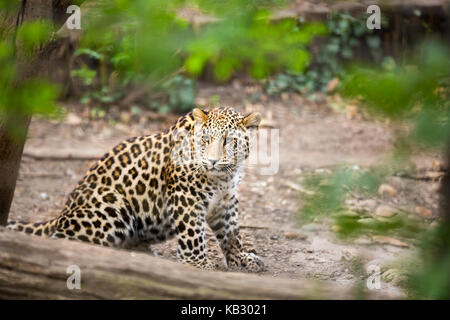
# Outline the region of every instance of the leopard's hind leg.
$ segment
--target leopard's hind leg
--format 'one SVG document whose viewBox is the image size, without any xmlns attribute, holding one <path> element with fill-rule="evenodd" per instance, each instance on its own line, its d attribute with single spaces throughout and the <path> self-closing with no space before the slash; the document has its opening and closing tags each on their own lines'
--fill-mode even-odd
<svg viewBox="0 0 450 320">
<path fill-rule="evenodd" d="M 103 207 L 98 209 L 80 207 L 71 212 L 66 213 L 58 219 L 58 223 L 51 238 L 64 238 L 72 240 L 78 240 L 95 244 L 123 248 L 131 248 L 137 244 L 137 235 L 135 231 L 133 216 L 124 208 Z"/>
</svg>

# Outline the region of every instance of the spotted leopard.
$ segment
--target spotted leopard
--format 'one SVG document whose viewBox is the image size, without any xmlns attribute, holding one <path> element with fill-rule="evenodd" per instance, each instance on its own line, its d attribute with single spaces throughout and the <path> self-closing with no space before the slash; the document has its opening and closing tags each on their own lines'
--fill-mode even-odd
<svg viewBox="0 0 450 320">
<path fill-rule="evenodd" d="M 157 243 L 176 237 L 178 244 L 177 257 L 183 262 L 204 269 L 216 269 L 216 265 L 209 260 L 206 254 L 206 225 L 210 227 L 219 243 L 229 269 L 237 269 L 258 272 L 264 269 L 263 263 L 254 250 L 248 250 L 243 247 L 238 225 L 238 205 L 237 188 L 243 176 L 243 162 L 249 155 L 250 141 L 262 118 L 257 112 L 244 116 L 230 107 L 218 107 L 208 111 L 197 108 L 178 119 L 172 127 L 163 133 L 131 138 L 119 144 L 106 154 L 92 167 L 71 193 L 60 215 L 56 218 L 46 222 L 32 224 L 20 221 L 9 221 L 7 228 L 37 235 L 83 241 L 100 245 L 124 248 L 134 248 Z"/>
</svg>

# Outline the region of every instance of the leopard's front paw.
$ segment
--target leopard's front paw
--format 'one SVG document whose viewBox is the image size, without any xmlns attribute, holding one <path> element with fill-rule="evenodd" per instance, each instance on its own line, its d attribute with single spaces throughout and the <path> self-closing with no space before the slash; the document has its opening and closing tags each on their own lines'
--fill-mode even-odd
<svg viewBox="0 0 450 320">
<path fill-rule="evenodd" d="M 204 270 L 216 270 L 220 267 L 217 264 L 208 259 L 203 259 L 205 260 L 197 261 L 187 261 L 181 260 L 181 262 L 198 268 Z"/>
<path fill-rule="evenodd" d="M 260 258 L 255 253 L 251 252 L 243 252 L 235 256 L 229 256 L 227 260 L 228 268 L 231 270 L 238 270 L 252 272 L 261 272 L 265 270 L 264 264 Z"/>
<path fill-rule="evenodd" d="M 203 270 L 216 270 L 220 267 L 217 264 L 208 259 L 206 259 L 204 260 L 198 264 L 196 266 Z"/>
<path fill-rule="evenodd" d="M 241 264 L 244 269 L 245 269 L 249 272 L 261 272 L 265 270 L 265 267 L 263 262 L 259 256 L 254 253 L 251 252 L 241 253 Z"/>
</svg>

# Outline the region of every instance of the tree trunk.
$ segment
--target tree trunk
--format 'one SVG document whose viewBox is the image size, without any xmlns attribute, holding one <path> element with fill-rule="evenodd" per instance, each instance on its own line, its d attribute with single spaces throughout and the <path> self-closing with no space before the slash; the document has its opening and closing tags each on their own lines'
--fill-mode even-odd
<svg viewBox="0 0 450 320">
<path fill-rule="evenodd" d="M 441 182 L 440 202 L 440 212 L 442 219 L 442 234 L 439 253 L 437 258 L 441 258 L 450 252 L 450 144 L 448 142 L 446 152 L 446 168 L 444 176 Z"/>
<path fill-rule="evenodd" d="M 30 120 L 28 116 L 18 120 L 16 115 L 5 113 L 0 115 L 0 175 L 1 179 L 0 184 L 0 225 L 6 225 L 11 205 L 13 198 L 20 165 L 20 161 L 22 156 L 25 140 L 13 139 L 10 134 L 12 124 L 9 120 L 15 119 L 19 125 L 24 137 L 26 135 Z M 22 5 L 18 6 L 19 10 L 16 14 L 1 15 L 2 21 L 2 29 L 6 30 L 2 37 L 9 38 L 15 37 L 16 28 L 25 20 L 26 1 L 22 1 Z M 23 63 L 18 63 L 20 69 L 19 74 L 24 73 Z M 15 54 L 20 57 L 20 52 Z"/>
<path fill-rule="evenodd" d="M 156 257 L 145 253 L 101 247 L 80 242 L 67 240 L 55 240 L 18 233 L 0 227 L 0 299 L 180 299 L 309 299 L 313 298 L 336 299 L 351 299 L 354 292 L 350 286 L 345 287 L 334 282 L 321 282 L 313 280 L 290 280 L 243 273 L 212 271 L 204 271 L 179 263 Z M 68 290 L 67 281 L 72 274 L 67 272 L 68 266 L 79 266 L 81 289 Z M 367 298 L 384 298 L 374 290 Z"/>
<path fill-rule="evenodd" d="M 14 109 L 11 108 L 10 114 L 0 114 L 0 225 L 6 225 L 11 205 L 13 198 L 26 136 L 31 118 L 30 116 L 14 113 Z M 22 0 L 16 13 L 0 14 L 1 22 L 1 26 L 4 32 L 0 35 L 6 39 L 11 38 L 15 38 L 15 28 L 24 22 L 40 19 L 53 20 L 61 20 L 61 12 L 64 11 L 68 1 L 56 0 L 38 0 L 30 1 Z M 49 53 L 55 50 L 55 42 L 47 44 L 43 49 L 37 51 L 33 58 L 25 57 L 19 45 L 16 49 L 16 62 L 18 69 L 17 83 L 19 86 L 21 82 L 32 77 L 38 76 L 47 75 L 50 68 L 50 62 L 54 67 L 55 61 L 49 61 L 57 57 Z M 13 139 L 10 134 L 10 130 L 13 125 L 15 129 L 20 129 L 23 139 Z"/>
<path fill-rule="evenodd" d="M 10 208 L 14 194 L 15 188 L 25 141 L 17 141 L 11 138 L 8 125 L 6 119 L 9 117 L 0 118 L 0 175 L 1 179 L 0 186 L 0 225 L 6 225 Z M 30 117 L 25 117 L 22 121 L 22 131 L 26 133 L 30 121 Z"/>
</svg>

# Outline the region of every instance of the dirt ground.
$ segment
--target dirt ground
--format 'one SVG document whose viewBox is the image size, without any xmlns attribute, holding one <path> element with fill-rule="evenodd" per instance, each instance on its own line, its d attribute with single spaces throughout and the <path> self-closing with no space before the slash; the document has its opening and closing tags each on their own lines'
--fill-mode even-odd
<svg viewBox="0 0 450 320">
<path fill-rule="evenodd" d="M 251 103 L 259 88 L 236 81 L 229 85 L 209 87 L 205 85 L 200 86 L 197 101 L 202 104 L 208 104 L 212 97 L 222 105 L 231 105 L 243 111 L 258 110 L 264 115 L 263 127 L 279 130 L 279 167 L 275 175 L 260 175 L 260 167 L 249 167 L 245 178 L 240 188 L 241 222 L 246 241 L 254 243 L 267 268 L 265 275 L 295 279 L 302 278 L 312 278 L 332 281 L 351 286 L 364 281 L 368 276 L 366 268 L 370 265 L 380 266 L 383 275 L 381 287 L 385 295 L 394 298 L 405 297 L 406 293 L 395 279 L 401 278 L 401 271 L 392 266 L 415 251 L 415 246 L 412 242 L 378 241 L 368 237 L 359 238 L 353 241 L 345 241 L 336 237 L 332 225 L 321 219 L 302 226 L 297 221 L 301 213 L 302 195 L 298 182 L 304 173 L 322 172 L 343 164 L 364 168 L 379 163 L 392 151 L 392 132 L 386 124 L 368 120 L 352 108 L 336 108 L 341 102 L 339 98 L 316 97 L 307 99 L 293 94 L 274 99 L 259 94 L 259 101 Z M 25 151 L 29 154 L 39 153 L 44 156 L 66 153 L 99 156 L 120 141 L 131 136 L 154 133 L 166 128 L 176 119 L 175 115 L 161 116 L 148 111 L 133 116 L 126 112 L 114 111 L 119 115 L 114 123 L 103 120 L 87 120 L 80 105 L 67 105 L 70 115 L 64 120 L 33 119 Z M 57 215 L 70 191 L 91 165 L 93 161 L 57 160 L 37 160 L 24 156 L 10 217 L 33 221 L 42 221 Z M 356 199 L 368 212 L 375 212 L 380 205 L 387 205 L 413 213 L 411 218 L 421 219 L 432 226 L 437 213 L 437 182 L 433 180 L 413 180 L 392 176 L 388 182 L 395 191 L 368 199 Z M 176 244 L 173 240 L 154 247 L 158 254 L 166 258 L 175 259 Z M 426 170 L 433 166 L 434 156 L 418 156 L 416 160 L 416 170 Z M 221 262 L 222 258 L 213 237 L 209 239 L 211 255 Z M 363 267 L 363 272 L 356 270 L 354 261 L 359 261 Z M 416 207 L 426 209 L 423 219 Z"/>
</svg>

